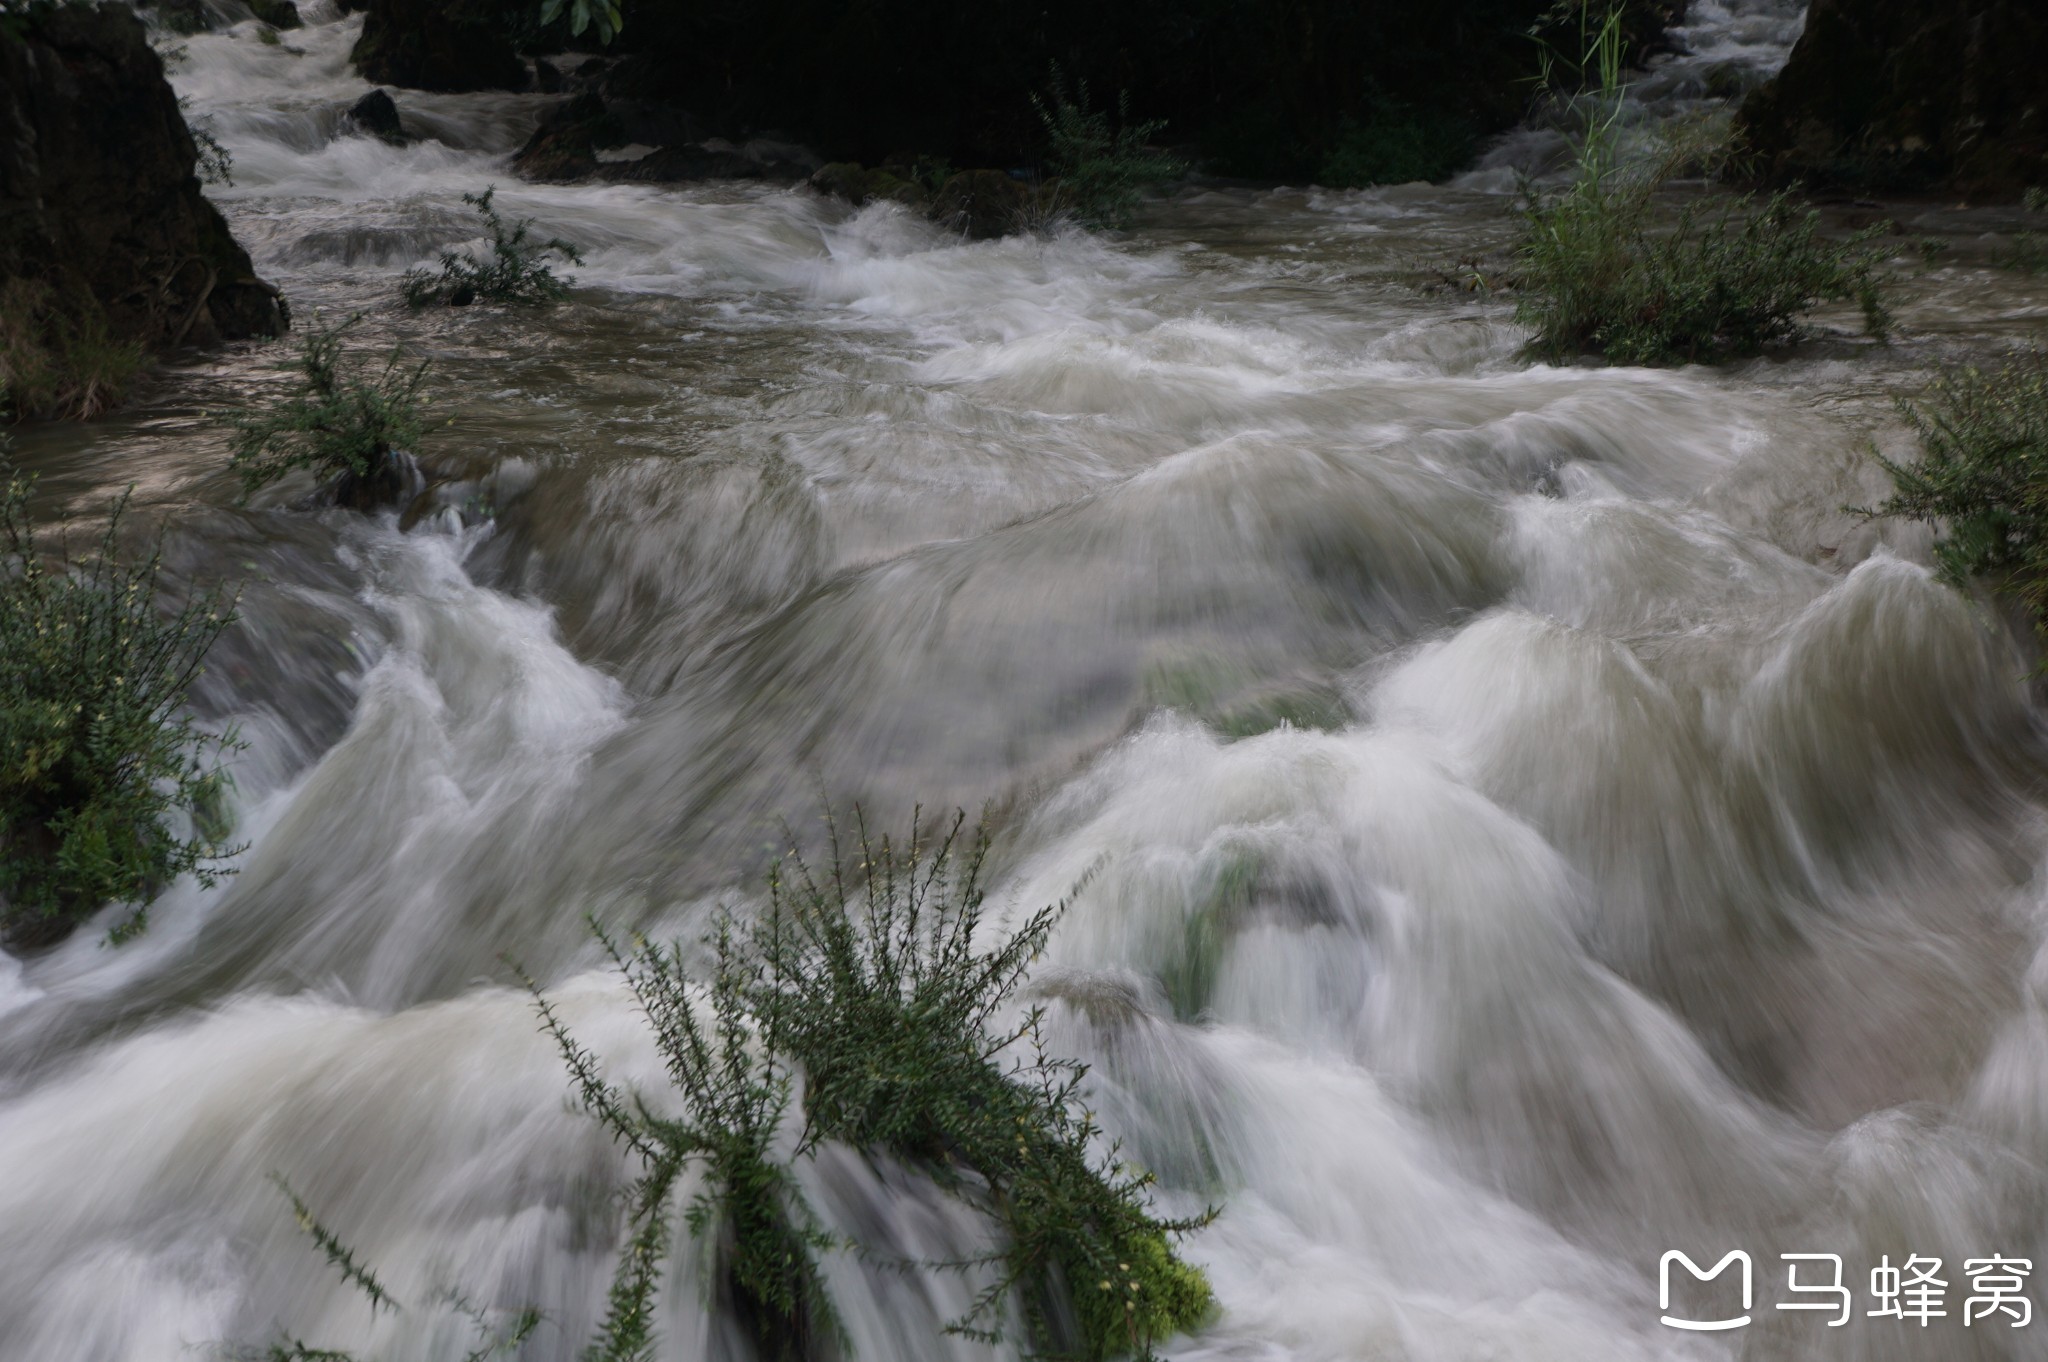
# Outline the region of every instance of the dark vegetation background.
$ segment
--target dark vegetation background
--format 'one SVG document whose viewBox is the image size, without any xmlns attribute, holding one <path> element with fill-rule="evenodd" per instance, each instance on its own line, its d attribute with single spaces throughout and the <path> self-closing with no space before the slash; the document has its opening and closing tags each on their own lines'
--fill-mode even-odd
<svg viewBox="0 0 2048 1362">
<path fill-rule="evenodd" d="M 811 146 L 827 159 L 871 163 L 925 155 L 959 166 L 1024 166 L 1043 139 L 1028 96 L 1046 90 L 1053 67 L 1088 86 L 1097 107 L 1113 108 L 1124 93 L 1135 118 L 1165 120 L 1164 140 L 1192 151 L 1212 173 L 1265 180 L 1324 181 L 1442 177 L 1469 160 L 1481 138 L 1513 124 L 1527 107 L 1537 58 L 1531 30 L 1557 24 L 1554 0 L 1052 0 L 1020 4 L 978 4 L 949 0 L 646 0 L 625 5 L 623 30 L 606 51 L 625 60 L 606 82 L 607 94 L 687 109 L 712 133 L 730 137 L 775 133 Z M 533 0 L 455 0 L 429 14 L 413 0 L 371 0 L 359 61 L 369 79 L 432 88 L 515 88 L 524 79 L 514 55 L 576 47 L 562 22 L 543 28 Z M 1630 21 L 1642 49 L 1682 12 L 1682 0 L 1632 0 Z"/>
</svg>

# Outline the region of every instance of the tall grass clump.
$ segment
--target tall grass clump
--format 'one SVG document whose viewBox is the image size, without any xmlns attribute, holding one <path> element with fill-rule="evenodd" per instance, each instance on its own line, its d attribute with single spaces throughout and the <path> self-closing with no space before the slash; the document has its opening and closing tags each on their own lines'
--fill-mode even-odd
<svg viewBox="0 0 2048 1362">
<path fill-rule="evenodd" d="M 87 419 L 121 402 L 147 363 L 140 343 L 115 339 L 99 302 L 81 286 L 62 291 L 43 281 L 19 277 L 0 282 L 0 420 Z"/>
<path fill-rule="evenodd" d="M 342 504 L 365 508 L 397 499 L 415 475 L 411 453 L 423 433 L 419 411 L 427 363 L 405 366 L 396 349 L 376 371 L 345 360 L 341 337 L 361 318 L 355 317 L 336 327 L 308 333 L 298 356 L 287 366 L 299 381 L 281 402 L 263 410 L 233 414 L 227 419 L 233 431 L 231 467 L 241 476 L 244 498 L 296 469 L 310 470 Z"/>
<path fill-rule="evenodd" d="M 1968 366 L 1941 374 L 1920 399 L 1899 399 L 1898 408 L 1917 434 L 1923 454 L 1915 463 L 1899 463 L 1877 456 L 1895 486 L 1891 497 L 1863 514 L 1934 523 L 1942 528 L 1934 551 L 1943 578 L 1959 586 L 1974 578 L 1985 578 L 2012 594 L 2048 632 L 2048 354 L 2035 352 L 1990 371 Z"/>
<path fill-rule="evenodd" d="M 1044 169 L 1058 184 L 1050 200 L 1053 213 L 1069 213 L 1090 226 L 1117 228 L 1128 226 L 1143 192 L 1184 175 L 1186 167 L 1175 157 L 1148 148 L 1148 142 L 1166 126 L 1160 121 L 1135 121 L 1130 117 L 1128 93 L 1119 96 L 1116 118 L 1091 108 L 1087 82 L 1078 80 L 1071 91 L 1055 66 L 1045 96 L 1030 96 L 1046 138 Z"/>
<path fill-rule="evenodd" d="M 1887 229 L 1879 225 L 1839 243 L 1822 238 L 1817 211 L 1803 210 L 1786 193 L 1724 201 L 1717 207 L 1687 206 L 1674 227 L 1659 232 L 1651 221 L 1658 193 L 1689 157 L 1676 149 L 1634 164 L 1622 156 L 1624 105 L 1622 11 L 1617 7 L 1585 28 L 1586 56 L 1575 67 L 1596 85 L 1575 101 L 1584 114 L 1583 135 L 1569 184 L 1556 192 L 1529 188 L 1520 212 L 1518 321 L 1532 327 L 1531 353 L 1553 361 L 1593 352 L 1622 363 L 1654 365 L 1710 361 L 1754 354 L 1801 337 L 1800 319 L 1819 303 L 1854 299 L 1861 305 L 1868 330 L 1882 338 L 1888 327 L 1878 276 L 1879 255 L 1867 243 Z"/>
<path fill-rule="evenodd" d="M 184 873 L 210 885 L 226 872 L 219 863 L 235 850 L 227 845 L 221 802 L 227 777 L 220 758 L 238 746 L 232 734 L 203 730 L 183 708 L 209 649 L 234 620 L 232 599 L 216 588 L 167 609 L 160 590 L 161 541 L 139 557 L 124 557 L 119 541 L 126 496 L 115 501 L 97 551 L 78 561 L 62 543 L 54 552 L 39 541 L 27 509 L 31 481 L 1 463 L 7 479 L 0 501 L 0 937 L 21 948 L 52 944 L 105 904 L 123 904 L 134 910 L 113 934 L 117 941 L 143 928 L 148 901 Z"/>
<path fill-rule="evenodd" d="M 704 1189 L 685 1214 L 690 1230 L 718 1245 L 721 1276 L 767 1357 L 795 1357 L 837 1325 L 814 1256 L 832 1242 L 817 1230 L 775 1149 L 794 1085 L 800 1079 L 802 1120 L 787 1157 L 809 1157 L 827 1141 L 900 1160 L 987 1215 L 1002 1247 L 969 1263 L 933 1264 L 986 1277 L 955 1333 L 995 1341 L 1020 1324 L 1022 1340 L 1046 1355 L 1088 1359 L 1151 1355 L 1155 1342 L 1204 1321 L 1213 1301 L 1205 1277 L 1174 1254 L 1172 1240 L 1207 1223 L 1209 1216 L 1169 1221 L 1150 1212 L 1150 1176 L 1120 1164 L 1082 1103 L 1086 1066 L 1045 1053 L 1037 1010 L 1004 1020 L 1065 905 L 1043 908 L 1005 935 L 983 941 L 985 829 L 961 845 L 962 817 L 935 839 L 915 827 L 903 846 L 860 832 L 852 855 L 843 854 L 835 829 L 830 864 L 818 876 L 792 851 L 788 871 L 771 875 L 767 911 L 744 932 L 728 919 L 711 940 L 708 984 L 695 983 L 683 951 L 640 943 L 614 955 L 650 1021 L 683 1109 L 672 1116 L 609 1084 L 543 997 L 538 1004 L 587 1106 L 644 1168 L 628 1199 L 630 1232 L 596 1360 L 641 1357 L 651 1345 L 651 1309 L 673 1187 L 686 1164 L 701 1166 Z"/>
<path fill-rule="evenodd" d="M 578 247 L 560 238 L 537 239 L 532 233 L 532 218 L 508 225 L 493 206 L 495 186 L 477 195 L 463 194 L 463 201 L 479 212 L 492 245 L 488 257 L 453 251 L 441 253 L 439 273 L 416 268 L 405 274 L 400 288 L 407 305 L 417 308 L 433 304 L 464 306 L 478 302 L 518 305 L 542 305 L 566 299 L 574 279 L 556 275 L 547 260 L 552 254 L 573 265 L 583 263 Z"/>
</svg>

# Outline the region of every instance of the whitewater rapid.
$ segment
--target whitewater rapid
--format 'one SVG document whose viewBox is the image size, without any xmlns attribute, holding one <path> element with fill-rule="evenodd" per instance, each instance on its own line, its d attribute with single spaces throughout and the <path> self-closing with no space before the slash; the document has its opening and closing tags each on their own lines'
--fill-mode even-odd
<svg viewBox="0 0 2048 1362">
<path fill-rule="evenodd" d="M 235 160 L 213 195 L 305 326 L 362 313 L 351 346 L 431 358 L 433 506 L 405 520 L 294 510 L 289 487 L 238 508 L 216 411 L 264 398 L 286 346 L 192 361 L 133 413 L 20 441 L 49 513 L 87 520 L 131 480 L 177 579 L 239 582 L 243 620 L 214 654 L 197 705 L 248 741 L 235 766 L 239 872 L 214 890 L 174 886 L 136 943 L 106 948 L 100 923 L 32 960 L 0 956 L 0 1359 L 163 1362 L 289 1337 L 401 1362 L 462 1356 L 467 1325 L 440 1297 L 549 1316 L 520 1357 L 575 1357 L 603 1307 L 624 1157 L 582 1113 L 505 960 L 532 970 L 618 1077 L 660 1091 L 661 1062 L 583 920 L 691 936 L 721 903 L 748 909 L 785 827 L 810 840 L 823 802 L 901 826 L 914 805 L 995 809 L 997 901 L 1029 910 L 1087 879 L 1034 981 L 1057 1047 L 1091 1061 L 1094 1107 L 1175 1215 L 1223 1207 L 1184 1250 L 1211 1275 L 1221 1316 L 1168 1355 L 1239 1362 L 1752 1359 L 1930 1362 L 2048 1357 L 2048 1329 L 1923 1328 L 1786 1313 L 1782 1252 L 1841 1254 L 1856 1285 L 1878 1256 L 2047 1256 L 2048 1036 L 2040 718 L 2027 639 L 1928 573 L 1926 531 L 1856 518 L 1883 484 L 1866 450 L 1906 451 L 1886 399 L 1942 354 L 2039 327 L 2048 299 L 1961 265 L 1902 284 L 1903 340 L 1888 351 L 1837 333 L 1786 359 L 1710 372 L 1528 366 L 1507 302 L 1426 286 L 1429 263 L 1503 242 L 1506 199 L 1489 180 L 1366 191 L 1185 189 L 1120 239 L 1073 231 L 968 244 L 889 204 L 854 210 L 796 187 L 524 186 L 505 167 L 548 98 L 397 94 L 413 146 L 343 135 L 355 24 L 315 0 L 308 27 L 265 45 L 251 23 L 188 40 L 172 78 Z M 404 312 L 397 276 L 477 234 L 459 195 L 498 184 L 500 207 L 584 247 L 574 298 L 552 313 Z M 979 1247 L 976 1221 L 915 1179 L 832 1149 L 799 1173 L 827 1224 L 887 1256 L 957 1257 Z M 858 1359 L 1014 1357 L 943 1333 L 973 1286 L 836 1253 L 826 1269 Z M 1720 1335 L 1660 1324 L 1659 1256 L 1756 1260 L 1755 1323 Z M 700 1250 L 683 1235 L 663 1293 L 664 1359 L 741 1358 L 735 1324 L 704 1309 Z M 1694 58 L 1768 68 L 1798 29 L 1796 5 L 1697 6 Z M 302 1236 L 271 1176 L 283 1176 L 411 1308 L 375 1317 Z"/>
</svg>

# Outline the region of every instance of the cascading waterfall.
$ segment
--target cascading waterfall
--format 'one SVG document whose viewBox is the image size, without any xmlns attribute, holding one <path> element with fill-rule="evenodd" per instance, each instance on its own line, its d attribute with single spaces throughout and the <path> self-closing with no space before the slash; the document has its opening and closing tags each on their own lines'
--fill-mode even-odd
<svg viewBox="0 0 2048 1362">
<path fill-rule="evenodd" d="M 288 1336 L 395 1360 L 459 1357 L 465 1324 L 432 1297 L 548 1312 L 522 1357 L 574 1357 L 602 1309 L 624 1155 L 581 1113 L 501 954 L 536 974 L 620 1078 L 658 1085 L 661 1062 L 582 919 L 692 935 L 720 904 L 752 904 L 786 816 L 806 835 L 823 796 L 891 825 L 926 806 L 998 804 L 1000 899 L 1029 909 L 1089 878 L 1033 981 L 1059 1049 L 1091 1061 L 1095 1107 L 1175 1215 L 1224 1207 L 1184 1248 L 1212 1277 L 1222 1316 L 1168 1351 L 1186 1359 L 1994 1359 L 2048 1356 L 2048 1331 L 1831 1327 L 1782 1303 L 1779 1253 L 2048 1257 L 2048 963 L 2043 963 L 2041 732 L 2021 644 L 1989 611 L 1929 577 L 1923 531 L 1865 524 L 1885 382 L 1921 361 L 1825 341 L 1784 362 L 1678 372 L 1528 367 L 1501 304 L 1411 288 L 1411 263 L 1502 238 L 1500 166 L 1446 189 L 1185 191 L 1124 240 L 1071 232 L 969 244 L 883 203 L 856 211 L 797 189 L 517 185 L 504 167 L 545 97 L 399 93 L 415 144 L 342 135 L 356 22 L 318 4 L 280 46 L 241 27 L 188 40 L 174 80 L 235 158 L 218 201 L 302 319 L 366 313 L 353 343 L 432 359 L 439 508 L 405 522 L 235 503 L 214 409 L 262 399 L 274 351 L 210 360 L 164 405 L 22 442 L 52 508 L 87 518 L 125 483 L 167 528 L 173 577 L 241 582 L 243 621 L 216 651 L 198 702 L 250 743 L 235 768 L 240 872 L 212 891 L 177 885 L 138 941 L 113 950 L 90 927 L 54 953 L 0 963 L 0 1359 L 157 1362 Z M 585 247 L 577 299 L 548 314 L 402 312 L 397 276 L 476 230 L 458 196 L 498 182 L 501 207 Z M 953 1258 L 980 1246 L 977 1222 L 918 1181 L 831 1149 L 798 1171 L 824 1221 L 887 1254 Z M 943 1333 L 973 1285 L 834 1254 L 825 1265 L 857 1358 L 1015 1356 Z M 1753 1325 L 1718 1335 L 1660 1325 L 1658 1256 L 1738 1249 L 1759 1264 Z M 1766 68 L 1797 32 L 1796 6 L 1701 4 L 1654 99 L 1695 100 L 1709 59 Z M 663 1292 L 664 1358 L 742 1357 L 736 1325 L 704 1307 L 701 1248 L 683 1237 Z M 409 1305 L 375 1317 L 302 1236 L 270 1175 L 285 1177 Z M 1950 306 L 1908 281 L 1903 319 L 1968 341 Z"/>
</svg>

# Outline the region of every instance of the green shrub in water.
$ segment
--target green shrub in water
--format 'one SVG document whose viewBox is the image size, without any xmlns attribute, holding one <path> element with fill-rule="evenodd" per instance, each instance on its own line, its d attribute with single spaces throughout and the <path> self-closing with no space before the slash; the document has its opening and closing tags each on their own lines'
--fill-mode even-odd
<svg viewBox="0 0 2048 1362">
<path fill-rule="evenodd" d="M 538 239 L 533 236 L 531 218 L 508 226 L 493 205 L 495 186 L 478 195 L 463 194 L 463 201 L 477 210 L 492 241 L 488 258 L 452 251 L 441 254 L 439 274 L 416 268 L 403 276 L 402 291 L 405 301 L 414 308 L 435 304 L 463 306 L 478 302 L 524 305 L 549 304 L 565 299 L 574 280 L 555 275 L 546 258 L 556 254 L 569 263 L 581 265 L 582 258 L 576 246 L 559 238 Z"/>
<path fill-rule="evenodd" d="M 923 1171 L 992 1217 L 1005 1245 L 987 1259 L 952 1266 L 990 1274 L 955 1333 L 999 1339 L 1011 1300 L 1020 1301 L 1029 1342 L 1050 1354 L 1092 1359 L 1150 1355 L 1154 1342 L 1203 1322 L 1213 1305 L 1206 1278 L 1174 1255 L 1170 1240 L 1208 1221 L 1155 1219 L 1148 1208 L 1150 1179 L 1098 1151 L 1099 1132 L 1081 1102 L 1085 1065 L 1045 1055 L 1038 1011 L 1007 1028 L 998 1020 L 1043 948 L 1064 904 L 1040 910 L 1000 941 L 980 948 L 986 831 L 961 848 L 961 819 L 930 845 L 915 826 L 905 847 L 860 833 L 855 860 L 835 849 L 822 879 L 791 852 L 791 873 L 771 875 L 769 911 L 742 936 L 729 920 L 715 933 L 708 987 L 694 984 L 682 951 L 642 943 L 614 955 L 650 1021 L 684 1107 L 670 1116 L 609 1084 L 536 988 L 545 1027 L 556 1037 L 584 1103 L 643 1163 L 629 1200 L 631 1229 L 601 1339 L 590 1355 L 602 1362 L 645 1356 L 651 1347 L 654 1286 L 667 1241 L 667 1202 L 684 1167 L 700 1163 L 706 1189 L 685 1215 L 690 1230 L 717 1243 L 721 1276 L 766 1357 L 811 1356 L 811 1343 L 838 1328 L 814 1258 L 827 1245 L 772 1148 L 798 1072 L 803 1078 L 803 1127 L 794 1154 L 809 1157 L 824 1140 L 889 1155 Z"/>
<path fill-rule="evenodd" d="M 777 1052 L 774 1018 L 761 1025 L 751 1011 L 756 962 L 743 954 L 729 921 L 717 931 L 706 1020 L 680 948 L 636 941 L 630 954 L 599 932 L 651 1025 L 683 1104 L 680 1114 L 657 1114 L 639 1094 L 630 1094 L 605 1081 L 596 1057 L 577 1043 L 536 984 L 526 977 L 547 1031 L 556 1039 L 584 1106 L 641 1161 L 642 1171 L 627 1198 L 629 1231 L 599 1334 L 584 1356 L 591 1362 L 635 1362 L 652 1354 L 656 1284 L 671 1238 L 670 1205 L 676 1183 L 693 1163 L 703 1165 L 703 1188 L 684 1213 L 691 1233 L 714 1238 L 722 1282 L 768 1362 L 799 1362 L 814 1355 L 817 1340 L 838 1337 L 838 1324 L 817 1266 L 816 1252 L 827 1244 L 786 1167 L 774 1158 L 773 1145 L 792 1096 L 790 1074 Z"/>
<path fill-rule="evenodd" d="M 244 497 L 297 469 L 307 469 L 333 486 L 340 501 L 361 506 L 390 499 L 404 482 L 400 456 L 416 446 L 422 434 L 419 393 L 429 365 L 403 366 L 395 349 L 377 373 L 344 361 L 342 335 L 361 318 L 353 317 L 339 327 L 310 333 L 290 368 L 300 379 L 293 392 L 269 410 L 232 414 L 232 466 L 242 479 Z"/>
<path fill-rule="evenodd" d="M 1877 270 L 1880 255 L 1866 244 L 1888 229 L 1880 225 L 1839 243 L 1821 238 L 1818 215 L 1780 192 L 1760 202 L 1745 195 L 1704 212 L 1697 204 L 1684 209 L 1675 228 L 1659 233 L 1651 227 L 1656 194 L 1688 156 L 1677 151 L 1646 166 L 1625 165 L 1621 153 L 1623 99 L 1621 11 L 1617 6 L 1589 35 L 1587 56 L 1577 69 L 1597 76 L 1598 88 L 1586 97 L 1586 126 L 1571 184 L 1554 194 L 1530 190 L 1521 211 L 1517 320 L 1534 328 L 1530 351 L 1552 361 L 1595 352 L 1622 363 L 1662 365 L 1749 356 L 1800 337 L 1800 319 L 1819 303 L 1854 298 L 1861 304 L 1868 330 L 1882 338 L 1888 327 Z"/>
<path fill-rule="evenodd" d="M 1207 1278 L 1174 1254 L 1171 1241 L 1212 1219 L 1159 1220 L 1149 1211 L 1150 1176 L 1119 1164 L 1081 1102 L 1085 1065 L 1045 1054 L 1037 1009 L 1008 1027 L 1000 1021 L 1066 905 L 1043 908 L 1002 939 L 980 947 L 986 828 L 960 847 L 964 816 L 929 844 L 915 824 L 905 847 L 859 833 L 856 860 L 842 855 L 835 828 L 831 863 L 821 880 L 791 851 L 791 874 L 771 874 L 768 912 L 745 930 L 723 917 L 708 943 L 708 982 L 700 984 L 684 949 L 635 939 L 628 950 L 597 932 L 648 1019 L 680 1104 L 674 1112 L 609 1081 L 531 977 L 521 973 L 584 1105 L 641 1164 L 627 1198 L 627 1234 L 599 1332 L 584 1353 L 586 1362 L 645 1362 L 656 1350 L 655 1299 L 673 1235 L 672 1202 L 685 1172 L 699 1170 L 701 1189 L 682 1215 L 689 1232 L 712 1243 L 717 1279 L 765 1360 L 793 1362 L 828 1354 L 845 1341 L 817 1259 L 836 1242 L 820 1230 L 778 1148 L 800 1073 L 804 1120 L 792 1153 L 807 1158 L 826 1140 L 892 1156 L 990 1216 L 1004 1244 L 988 1257 L 927 1267 L 986 1271 L 989 1279 L 951 1332 L 998 1341 L 1013 1298 L 1020 1302 L 1029 1343 L 1045 1355 L 1094 1360 L 1152 1356 L 1155 1342 L 1203 1323 L 1214 1309 Z M 288 1187 L 297 1218 L 338 1272 L 379 1308 L 403 1307 Z M 349 1355 L 289 1340 L 272 1346 L 266 1362 L 349 1362 Z M 509 1334 L 476 1316 L 480 1338 L 523 1341 L 539 1316 L 525 1311 Z"/>
<path fill-rule="evenodd" d="M 2048 625 L 2048 356 L 2035 352 L 1991 372 L 1970 366 L 1940 375 L 1920 400 L 1900 399 L 1899 409 L 1918 434 L 1923 456 L 1911 465 L 1878 458 L 1895 484 L 1889 499 L 1862 514 L 1936 523 L 1943 528 L 1934 550 L 1942 576 L 1958 586 L 1975 577 L 1987 577 L 2011 592 L 2041 624 Z"/>
<path fill-rule="evenodd" d="M 120 940 L 145 926 L 148 901 L 179 876 L 189 872 L 209 886 L 225 873 L 218 863 L 230 854 L 220 807 L 226 776 L 219 758 L 237 746 L 232 735 L 204 732 L 183 709 L 207 651 L 233 620 L 232 602 L 216 588 L 167 611 L 159 594 L 161 542 L 138 559 L 124 559 L 118 543 L 126 496 L 115 502 L 97 553 L 77 562 L 62 547 L 53 555 L 39 542 L 27 509 L 30 481 L 2 464 L 7 479 L 0 505 L 0 807 L 0 935 L 19 947 L 51 944 L 109 902 L 134 908 L 113 936 Z M 189 836 L 173 828 L 172 816 L 186 817 L 195 829 Z"/>
<path fill-rule="evenodd" d="M 1212 1305 L 1206 1279 L 1171 1251 L 1170 1238 L 1207 1224 L 1208 1216 L 1174 1222 L 1155 1218 L 1147 1205 L 1151 1178 L 1095 1153 L 1099 1133 L 1081 1099 L 1086 1066 L 1045 1054 L 1037 1009 L 1006 1029 L 998 1019 L 1042 951 L 1065 904 L 1040 909 L 995 945 L 976 947 L 985 899 L 980 877 L 989 845 L 985 828 L 960 848 L 961 817 L 928 847 L 915 827 L 903 848 L 859 831 L 857 865 L 848 868 L 837 847 L 822 881 L 792 857 L 793 875 L 771 877 L 771 910 L 755 939 L 761 970 L 753 988 L 756 1013 L 804 1075 L 805 1146 L 827 1139 L 883 1152 L 927 1170 L 943 1185 L 985 1207 L 1006 1237 L 995 1272 L 956 1331 L 985 1338 L 999 1338 L 1007 1301 L 1018 1296 L 1031 1344 L 1047 1352 L 1093 1359 L 1150 1354 L 1153 1342 L 1201 1323 Z"/>
<path fill-rule="evenodd" d="M 1030 97 L 1046 136 L 1045 170 L 1059 185 L 1052 204 L 1053 212 L 1069 212 L 1088 225 L 1115 228 L 1128 225 L 1143 192 L 1184 175 L 1186 167 L 1176 158 L 1147 148 L 1148 141 L 1165 127 L 1160 121 L 1132 121 L 1126 95 L 1119 96 L 1117 118 L 1090 108 L 1087 83 L 1078 81 L 1070 94 L 1059 70 L 1054 68 L 1046 95 Z"/>
</svg>

